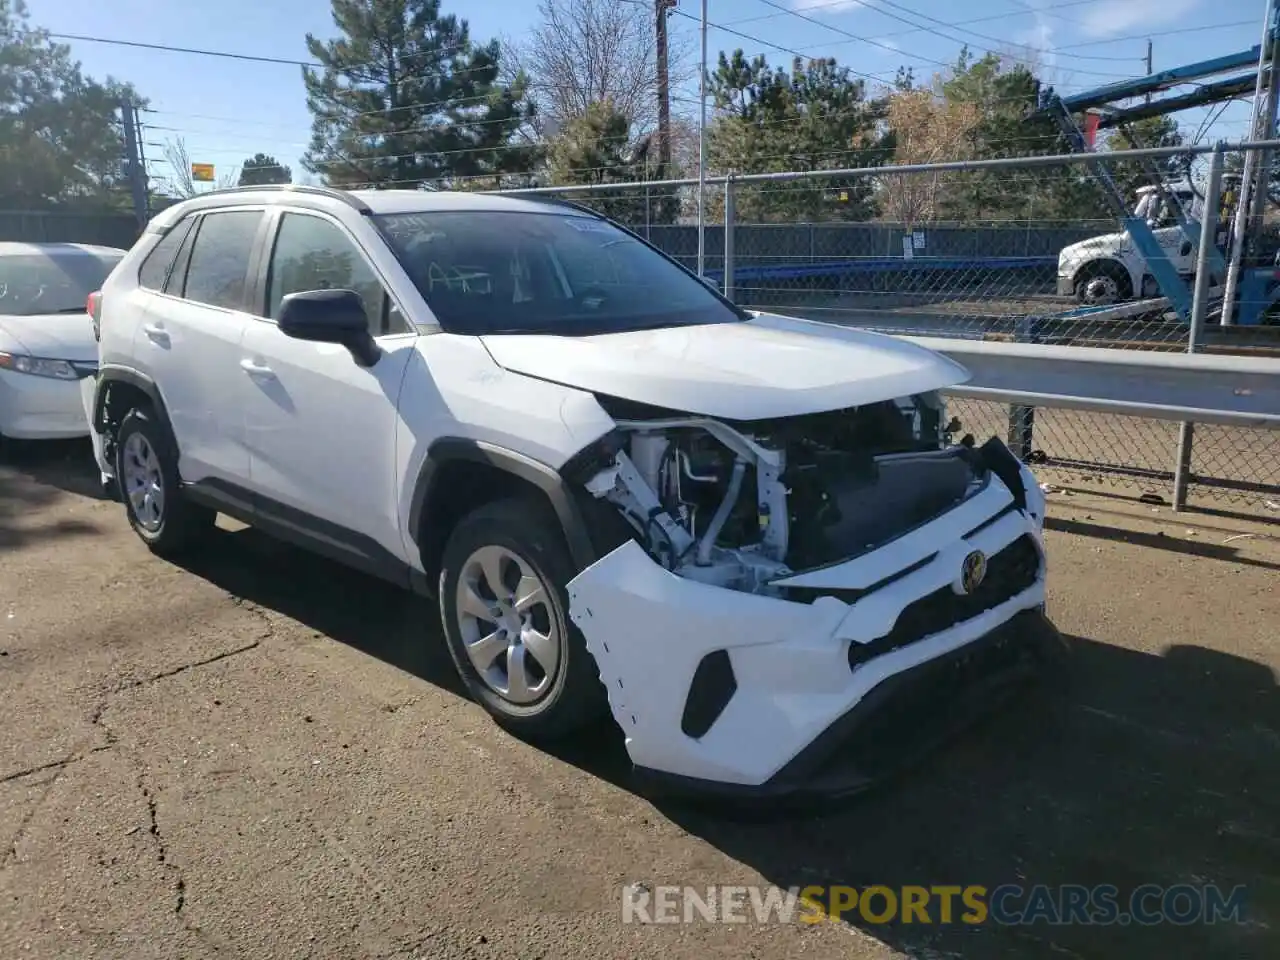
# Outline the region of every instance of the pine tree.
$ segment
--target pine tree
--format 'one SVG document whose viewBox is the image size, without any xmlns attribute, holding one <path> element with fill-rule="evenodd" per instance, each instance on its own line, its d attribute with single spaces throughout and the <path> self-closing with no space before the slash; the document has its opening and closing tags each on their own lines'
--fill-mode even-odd
<svg viewBox="0 0 1280 960">
<path fill-rule="evenodd" d="M 281 184 L 292 183 L 292 172 L 288 166 L 280 164 L 275 157 L 260 152 L 243 162 L 238 179 L 238 186 Z"/>
<path fill-rule="evenodd" d="M 342 37 L 325 42 L 308 33 L 306 46 L 323 68 L 303 68 L 308 107 L 313 117 L 312 141 L 302 165 L 335 185 L 406 189 L 448 186 L 459 178 L 492 177 L 496 186 L 504 175 L 528 173 L 536 159 L 530 147 L 515 142 L 515 134 L 530 118 L 523 75 L 507 86 L 499 83 L 500 47 L 496 41 L 474 47 L 467 21 L 441 14 L 440 0 L 332 0 L 332 17 Z"/>
</svg>

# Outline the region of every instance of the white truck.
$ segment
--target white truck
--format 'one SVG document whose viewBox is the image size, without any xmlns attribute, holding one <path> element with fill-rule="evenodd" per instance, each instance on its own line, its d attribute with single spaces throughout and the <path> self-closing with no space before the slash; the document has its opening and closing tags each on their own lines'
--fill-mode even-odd
<svg viewBox="0 0 1280 960">
<path fill-rule="evenodd" d="M 1121 231 L 1088 239 L 1064 247 L 1058 256 L 1057 294 L 1074 298 L 1084 306 L 1101 306 L 1161 296 L 1156 282 L 1144 258 L 1127 232 Z M 1192 237 L 1198 237 L 1203 200 L 1189 181 L 1165 185 L 1163 193 L 1153 185 L 1140 187 L 1133 215 L 1145 219 L 1161 247 L 1180 275 L 1189 281 L 1194 273 L 1197 254 Z M 1191 227 L 1187 232 L 1178 225 L 1175 203 L 1179 204 Z"/>
</svg>

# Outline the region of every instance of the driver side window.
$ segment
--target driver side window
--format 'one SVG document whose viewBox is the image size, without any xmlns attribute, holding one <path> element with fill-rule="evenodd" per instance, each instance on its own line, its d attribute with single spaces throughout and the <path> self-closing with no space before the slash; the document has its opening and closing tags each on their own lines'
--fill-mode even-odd
<svg viewBox="0 0 1280 960">
<path fill-rule="evenodd" d="M 359 249 L 340 226 L 321 217 L 286 212 L 281 218 L 269 267 L 267 287 L 267 316 L 274 320 L 278 317 L 282 299 L 288 294 L 319 289 L 351 289 L 361 296 L 373 336 L 409 331 L 408 324 Z"/>
</svg>

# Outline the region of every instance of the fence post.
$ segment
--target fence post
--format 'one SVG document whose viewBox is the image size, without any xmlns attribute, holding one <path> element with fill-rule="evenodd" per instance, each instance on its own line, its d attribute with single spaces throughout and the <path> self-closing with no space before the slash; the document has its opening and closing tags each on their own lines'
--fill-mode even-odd
<svg viewBox="0 0 1280 960">
<path fill-rule="evenodd" d="M 1187 354 L 1197 353 L 1205 322 L 1211 273 L 1209 250 L 1215 247 L 1222 175 L 1224 166 L 1224 144 L 1218 141 L 1211 156 L 1210 170 L 1201 213 L 1201 227 L 1195 272 L 1192 307 L 1189 323 Z M 1173 498 L 1173 509 L 1176 513 L 1185 509 L 1191 469 L 1194 438 L 1194 422 L 1181 422 L 1174 475 Z"/>
<path fill-rule="evenodd" d="M 724 187 L 724 215 L 723 219 L 724 241 L 723 292 L 728 299 L 733 300 L 735 291 L 734 275 L 735 269 L 735 198 L 734 175 L 729 172 Z"/>
<path fill-rule="evenodd" d="M 1008 445 L 1013 453 L 1021 460 L 1026 461 L 1033 451 L 1034 439 L 1035 407 L 1021 404 L 1010 404 L 1008 410 Z M 1013 337 L 1014 342 L 1039 343 L 1039 332 L 1037 319 L 1025 314 L 1016 321 Z"/>
</svg>

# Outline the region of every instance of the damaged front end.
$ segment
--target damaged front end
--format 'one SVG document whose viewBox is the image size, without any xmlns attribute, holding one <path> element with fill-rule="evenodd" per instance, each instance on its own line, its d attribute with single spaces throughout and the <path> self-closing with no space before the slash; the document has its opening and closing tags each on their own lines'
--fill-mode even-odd
<svg viewBox="0 0 1280 960">
<path fill-rule="evenodd" d="M 831 763 L 861 731 L 881 731 L 888 716 L 928 741 L 942 724 L 925 716 L 944 704 L 952 721 L 964 705 L 989 701 L 995 688 L 1022 678 L 1039 641 L 1054 635 L 1044 615 L 1043 497 L 1031 474 L 996 437 L 979 447 L 946 417 L 940 395 L 929 393 L 849 409 L 770 420 L 735 423 L 599 396 L 617 428 L 575 458 L 564 474 L 627 521 L 624 542 L 569 582 L 570 616 L 586 638 L 636 769 L 705 789 L 723 788 L 768 794 L 852 790 L 873 777 L 863 767 L 836 772 Z"/>
</svg>

